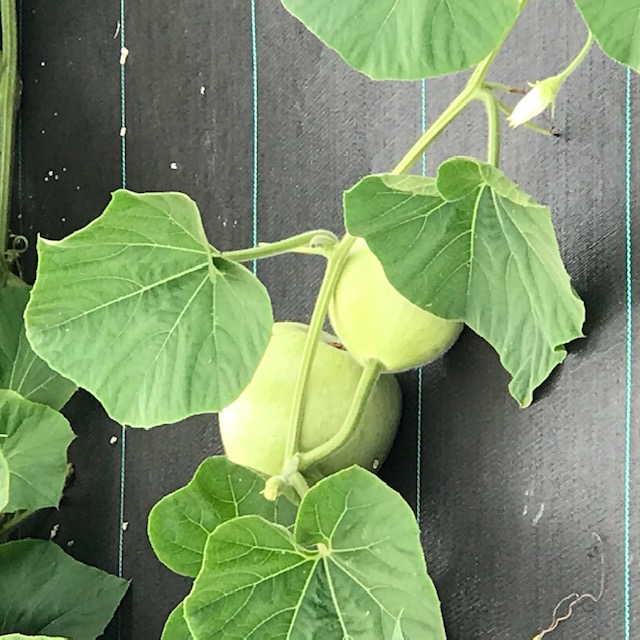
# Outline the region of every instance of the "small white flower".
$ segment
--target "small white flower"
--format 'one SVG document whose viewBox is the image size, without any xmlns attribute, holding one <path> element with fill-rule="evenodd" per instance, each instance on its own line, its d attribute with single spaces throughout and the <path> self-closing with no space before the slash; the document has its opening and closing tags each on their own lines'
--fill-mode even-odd
<svg viewBox="0 0 640 640">
<path fill-rule="evenodd" d="M 532 89 L 519 101 L 508 118 L 509 123 L 512 128 L 526 123 L 543 112 L 549 106 L 553 108 L 557 94 L 562 83 L 562 79 L 558 76 L 553 76 L 544 80 L 531 85 Z"/>
</svg>

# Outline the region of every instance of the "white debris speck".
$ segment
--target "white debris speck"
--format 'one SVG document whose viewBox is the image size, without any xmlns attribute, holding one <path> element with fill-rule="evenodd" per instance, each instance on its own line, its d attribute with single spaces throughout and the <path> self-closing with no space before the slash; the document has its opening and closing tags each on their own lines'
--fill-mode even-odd
<svg viewBox="0 0 640 640">
<path fill-rule="evenodd" d="M 42 67 L 46 66 L 46 62 L 45 61 L 41 61 L 40 66 Z"/>
<path fill-rule="evenodd" d="M 523 513 L 522 514 L 524 518 L 528 513 L 528 505 L 525 505 L 523 509 Z"/>
<path fill-rule="evenodd" d="M 130 523 L 126 521 L 122 523 L 122 530 L 125 531 L 128 529 L 129 524 Z"/>
<path fill-rule="evenodd" d="M 56 111 L 57 112 L 53 112 L 53 116 L 56 117 L 58 116 L 58 112 Z"/>
<path fill-rule="evenodd" d="M 200 93 L 201 95 L 205 95 L 206 89 L 206 87 L 205 86 L 201 86 L 200 89 Z"/>
<path fill-rule="evenodd" d="M 379 460 L 378 459 L 374 459 L 372 465 L 373 470 L 377 470 L 379 468 L 380 464 Z"/>
<path fill-rule="evenodd" d="M 128 48 L 122 46 L 121 50 L 120 61 L 120 65 L 125 65 L 129 54 L 129 52 Z"/>
<path fill-rule="evenodd" d="M 49 181 L 49 177 L 47 176 L 45 176 L 44 179 L 45 182 L 48 182 Z"/>
<path fill-rule="evenodd" d="M 121 127 L 120 132 L 120 137 L 125 137 L 127 132 L 127 128 L 125 127 Z"/>
<path fill-rule="evenodd" d="M 75 543 L 75 541 L 73 540 L 69 540 L 67 543 L 67 547 L 73 547 Z"/>
<path fill-rule="evenodd" d="M 60 524 L 54 524 L 50 532 L 50 539 L 54 539 L 57 535 L 60 527 Z"/>
<path fill-rule="evenodd" d="M 41 134 L 45 134 L 46 132 L 45 128 L 44 130 L 43 128 L 41 131 Z"/>
<path fill-rule="evenodd" d="M 80 185 L 76 186 L 76 190 L 80 190 L 80 186 L 78 186 Z"/>
<path fill-rule="evenodd" d="M 223 220 L 222 223 L 223 228 L 226 228 L 227 224 L 227 221 L 225 220 Z"/>
<path fill-rule="evenodd" d="M 56 181 L 59 180 L 59 176 L 60 175 L 56 174 L 55 173 L 54 178 Z"/>
<path fill-rule="evenodd" d="M 64 166 L 62 169 L 63 172 L 66 172 L 67 170 L 66 166 L 65 168 Z"/>
<path fill-rule="evenodd" d="M 118 19 L 116 29 L 114 34 L 113 39 L 116 39 L 118 36 L 120 32 L 121 28 L 121 23 Z"/>
<path fill-rule="evenodd" d="M 61 220 L 61 222 L 65 223 L 66 221 L 66 217 L 62 217 Z"/>
<path fill-rule="evenodd" d="M 116 436 L 112 436 L 109 441 L 111 445 L 113 445 L 117 443 L 118 439 Z"/>
<path fill-rule="evenodd" d="M 178 168 L 178 166 L 176 162 L 172 162 L 170 165 L 170 168 L 173 170 L 177 170 Z"/>
<path fill-rule="evenodd" d="M 540 521 L 543 515 L 545 507 L 544 503 L 541 503 L 540 507 L 537 513 L 533 519 L 532 524 L 535 528 Z"/>
<path fill-rule="evenodd" d="M 51 170 L 49 171 L 48 172 L 48 176 L 52 177 L 54 176 L 54 172 L 55 171 Z"/>
</svg>

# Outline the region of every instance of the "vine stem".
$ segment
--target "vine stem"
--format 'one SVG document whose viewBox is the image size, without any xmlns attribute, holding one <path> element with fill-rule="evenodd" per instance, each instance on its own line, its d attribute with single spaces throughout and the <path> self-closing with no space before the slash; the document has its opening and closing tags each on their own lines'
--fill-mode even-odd
<svg viewBox="0 0 640 640">
<path fill-rule="evenodd" d="M 331 297 L 347 256 L 356 239 L 347 233 L 329 254 L 328 263 L 312 315 L 300 365 L 299 374 L 294 392 L 292 408 L 292 421 L 288 433 L 284 461 L 285 467 L 288 467 L 290 459 L 297 453 L 300 433 L 304 415 L 304 398 L 311 371 L 312 362 L 316 352 L 321 331 L 323 327 Z"/>
<path fill-rule="evenodd" d="M 594 41 L 593 34 L 589 31 L 586 41 L 582 48 L 576 56 L 571 62 L 557 77 L 558 77 L 562 83 L 577 68 L 587 55 Z"/>
<path fill-rule="evenodd" d="M 499 108 L 495 96 L 487 89 L 480 89 L 477 94 L 477 98 L 482 101 L 485 107 L 487 115 L 488 131 L 487 137 L 488 141 L 487 162 L 497 167 L 499 162 L 500 144 L 500 123 Z"/>
<path fill-rule="evenodd" d="M 14 516 L 4 524 L 5 525 L 0 526 L 0 542 L 6 539 L 11 530 L 12 530 L 21 523 L 35 513 L 32 511 L 23 511 Z"/>
<path fill-rule="evenodd" d="M 372 391 L 381 374 L 383 367 L 382 363 L 375 359 L 371 359 L 366 361 L 349 410 L 344 422 L 337 433 L 328 440 L 314 449 L 300 454 L 300 470 L 304 470 L 320 461 L 345 444 L 354 432 L 361 418 Z"/>
<path fill-rule="evenodd" d="M 0 195 L 0 286 L 4 286 L 9 272 L 5 254 L 7 246 L 9 207 L 10 209 L 13 150 L 15 130 L 15 116 L 17 108 L 18 90 L 18 46 L 16 0 L 0 0 L 0 16 L 2 40 L 2 48 L 0 64 Z"/>
<path fill-rule="evenodd" d="M 243 262 L 280 255 L 291 252 L 327 255 L 327 251 L 338 243 L 338 238 L 331 232 L 324 230 L 314 230 L 271 243 L 260 243 L 255 247 L 245 249 L 229 251 L 220 253 L 220 257 L 239 262 Z"/>
</svg>

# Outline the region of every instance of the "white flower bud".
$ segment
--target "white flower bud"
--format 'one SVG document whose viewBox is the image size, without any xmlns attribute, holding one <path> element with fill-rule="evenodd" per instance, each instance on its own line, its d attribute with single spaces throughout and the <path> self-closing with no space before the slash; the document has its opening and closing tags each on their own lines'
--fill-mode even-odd
<svg viewBox="0 0 640 640">
<path fill-rule="evenodd" d="M 562 84 L 562 78 L 559 76 L 553 76 L 544 80 L 531 85 L 532 89 L 518 102 L 508 119 L 510 126 L 515 127 L 526 123 L 543 112 L 549 106 L 553 108 L 557 94 Z"/>
</svg>

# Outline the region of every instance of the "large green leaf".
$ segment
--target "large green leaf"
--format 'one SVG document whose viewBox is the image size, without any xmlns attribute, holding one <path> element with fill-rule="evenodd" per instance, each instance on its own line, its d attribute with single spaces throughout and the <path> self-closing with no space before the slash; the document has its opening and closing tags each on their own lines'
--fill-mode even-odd
<svg viewBox="0 0 640 640">
<path fill-rule="evenodd" d="M 58 242 L 39 240 L 39 272 L 26 313 L 27 335 L 33 349 L 55 369 L 92 393 L 100 400 L 111 417 L 126 425 L 146 427 L 175 422 L 191 415 L 218 411 L 235 399 L 251 379 L 269 341 L 273 321 L 269 297 L 261 283 L 243 266 L 219 257 L 208 245 L 197 207 L 187 196 L 175 193 L 141 194 L 117 190 L 105 212 L 87 227 Z"/>
<path fill-rule="evenodd" d="M 113 616 L 128 587 L 128 582 L 72 559 L 52 542 L 37 540 L 21 540 L 0 545 L 0 634 L 7 633 L 37 634 L 63 637 L 75 640 L 93 640 L 102 634 L 106 626 Z"/>
<path fill-rule="evenodd" d="M 2 451 L 2 444 L 6 437 L 4 434 L 0 438 L 0 514 L 4 511 L 9 502 L 10 496 L 10 473 L 8 463 Z"/>
<path fill-rule="evenodd" d="M 40 358 L 32 350 L 26 338 L 23 316 L 30 295 L 28 286 L 11 286 L 0 289 L 0 389 L 13 389 L 27 399 L 47 405 L 57 410 L 63 407 L 76 390 L 76 385 L 55 372 Z"/>
<path fill-rule="evenodd" d="M 152 510 L 149 516 L 148 534 L 152 546 L 159 559 L 174 572 L 194 578 L 199 572 L 208 535 L 222 522 L 244 515 L 259 515 L 271 521 L 287 525 L 291 524 L 295 517 L 295 507 L 283 496 L 276 502 L 267 501 L 260 492 L 264 486 L 264 479 L 252 471 L 231 462 L 224 457 L 218 456 L 207 459 L 200 465 L 193 478 L 186 486 L 164 497 Z"/>
<path fill-rule="evenodd" d="M 438 640 L 445 638 L 438 597 L 427 572 L 420 544 L 418 527 L 411 509 L 398 494 L 373 475 L 361 468 L 353 467 L 326 478 L 313 487 L 301 502 L 294 531 L 255 516 L 245 516 L 223 523 L 208 538 L 203 566 L 185 603 L 186 620 L 195 639 L 230 638 L 284 640 L 304 640 L 321 637 L 325 640 L 393 640 L 399 620 L 402 633 L 408 638 Z"/>
<path fill-rule="evenodd" d="M 410 80 L 441 75 L 466 69 L 478 63 L 499 45 L 519 14 L 520 0 L 348 0 L 282 0 L 283 5 L 323 42 L 341 55 L 348 64 L 374 79 L 389 79 Z"/>
<path fill-rule="evenodd" d="M 0 451 L 8 467 L 9 477 L 8 489 L 9 493 L 8 501 L 2 510 L 10 513 L 22 510 L 34 511 L 39 509 L 58 505 L 64 487 L 67 471 L 67 448 L 75 436 L 67 421 L 61 414 L 46 406 L 26 400 L 12 390 L 0 390 Z M 3 480 L 0 476 L 0 488 Z"/>
<path fill-rule="evenodd" d="M 584 19 L 596 40 L 605 53 L 615 60 L 631 67 L 640 73 L 640 0 L 575 0 L 576 4 Z"/>
<path fill-rule="evenodd" d="M 194 637 L 188 627 L 184 614 L 184 602 L 182 602 L 172 611 L 165 624 L 161 638 L 161 640 L 194 640 Z"/>
<path fill-rule="evenodd" d="M 0 636 L 0 640 L 67 640 L 59 637 L 45 636 L 39 635 L 37 636 L 12 633 L 13 634 L 4 635 Z"/>
<path fill-rule="evenodd" d="M 453 158 L 440 167 L 437 180 L 415 176 L 378 175 L 365 178 L 345 195 L 345 219 L 350 232 L 363 238 L 380 261 L 391 284 L 410 301 L 440 317 L 464 321 L 497 350 L 503 365 L 512 376 L 509 391 L 523 407 L 531 404 L 533 391 L 566 356 L 564 344 L 580 336 L 585 314 L 584 305 L 572 288 L 561 258 L 548 208 L 536 203 L 494 167 L 469 158 Z"/>
</svg>

